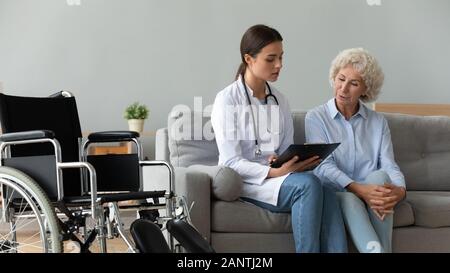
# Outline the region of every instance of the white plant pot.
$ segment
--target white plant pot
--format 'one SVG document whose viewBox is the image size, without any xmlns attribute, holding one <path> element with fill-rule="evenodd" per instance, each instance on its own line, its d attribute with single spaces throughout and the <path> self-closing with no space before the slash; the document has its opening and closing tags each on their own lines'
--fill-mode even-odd
<svg viewBox="0 0 450 273">
<path fill-rule="evenodd" d="M 142 133 L 143 131 L 144 123 L 144 119 L 130 119 L 128 120 L 129 130 L 132 131 L 136 131 L 134 132 Z"/>
</svg>

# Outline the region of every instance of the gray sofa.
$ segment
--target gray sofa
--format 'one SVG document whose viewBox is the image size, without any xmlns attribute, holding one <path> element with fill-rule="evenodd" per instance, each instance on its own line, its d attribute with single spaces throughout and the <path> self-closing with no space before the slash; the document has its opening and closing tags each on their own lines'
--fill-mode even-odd
<svg viewBox="0 0 450 273">
<path fill-rule="evenodd" d="M 175 168 L 176 192 L 185 196 L 190 205 L 194 202 L 191 212 L 192 221 L 197 228 L 210 242 L 217 252 L 294 252 L 294 244 L 291 232 L 291 222 L 289 214 L 272 213 L 238 199 L 242 184 L 240 177 L 229 168 L 217 166 L 218 152 L 215 142 L 211 137 L 212 132 L 209 118 L 203 113 L 178 114 L 169 117 L 168 126 L 170 130 L 164 128 L 157 130 L 156 143 L 156 159 L 170 161 Z M 396 161 L 405 175 L 407 187 L 407 199 L 396 206 L 394 217 L 393 252 L 450 252 L 450 117 L 423 117 L 399 114 L 386 114 L 385 115 L 390 126 Z M 293 112 L 296 143 L 304 143 L 304 120 L 305 112 Z M 181 139 L 173 133 L 180 132 L 179 128 L 191 131 L 196 140 Z"/>
</svg>

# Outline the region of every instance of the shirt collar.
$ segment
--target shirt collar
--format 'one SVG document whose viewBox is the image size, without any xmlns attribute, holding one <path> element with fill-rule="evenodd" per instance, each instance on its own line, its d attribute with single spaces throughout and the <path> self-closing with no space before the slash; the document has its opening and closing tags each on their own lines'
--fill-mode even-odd
<svg viewBox="0 0 450 273">
<path fill-rule="evenodd" d="M 368 115 L 367 108 L 365 104 L 364 104 L 360 101 L 359 100 L 359 105 L 360 105 L 359 109 L 356 115 L 358 115 L 358 114 L 365 119 L 367 119 Z"/>
<path fill-rule="evenodd" d="M 330 116 L 332 119 L 336 118 L 337 115 L 343 116 L 338 110 L 335 103 L 335 98 L 331 98 L 327 103 L 327 107 L 329 111 Z M 359 102 L 359 107 L 360 105 L 358 112 L 353 116 L 358 116 L 358 115 L 364 118 L 365 119 L 367 119 L 367 115 L 368 115 L 366 107 L 360 100 Z"/>
</svg>

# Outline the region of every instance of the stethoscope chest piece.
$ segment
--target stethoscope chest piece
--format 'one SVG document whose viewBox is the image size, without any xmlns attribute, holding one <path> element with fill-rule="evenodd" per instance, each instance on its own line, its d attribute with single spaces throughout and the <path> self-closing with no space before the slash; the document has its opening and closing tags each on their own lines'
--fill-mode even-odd
<svg viewBox="0 0 450 273">
<path fill-rule="evenodd" d="M 255 150 L 255 155 L 256 157 L 260 157 L 262 154 L 262 152 L 260 148 L 259 149 L 259 144 Z"/>
</svg>

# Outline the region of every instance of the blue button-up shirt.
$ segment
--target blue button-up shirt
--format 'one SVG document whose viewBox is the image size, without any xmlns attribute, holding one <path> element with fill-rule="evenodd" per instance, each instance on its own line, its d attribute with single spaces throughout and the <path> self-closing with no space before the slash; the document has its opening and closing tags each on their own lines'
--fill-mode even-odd
<svg viewBox="0 0 450 273">
<path fill-rule="evenodd" d="M 318 177 L 325 183 L 330 183 L 345 188 L 350 182 L 362 182 L 372 172 L 380 169 L 386 172 L 391 179 L 394 185 L 405 187 L 405 182 L 404 177 L 394 159 L 393 151 L 390 132 L 387 122 L 383 115 L 376 112 L 368 108 L 362 103 L 360 103 L 359 111 L 348 120 L 338 111 L 333 98 L 325 104 L 308 111 L 305 120 L 305 125 L 306 139 L 308 143 L 330 143 L 341 142 L 338 148 L 314 170 L 314 174 Z"/>
</svg>

